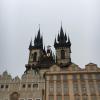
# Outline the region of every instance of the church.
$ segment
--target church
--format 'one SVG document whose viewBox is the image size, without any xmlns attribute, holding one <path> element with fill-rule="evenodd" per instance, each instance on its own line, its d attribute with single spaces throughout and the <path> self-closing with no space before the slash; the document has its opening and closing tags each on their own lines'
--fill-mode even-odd
<svg viewBox="0 0 100 100">
<path fill-rule="evenodd" d="M 70 37 L 66 35 L 67 34 L 63 31 L 62 24 L 60 30 L 60 31 L 54 41 L 55 55 L 52 51 L 49 44 L 49 46 L 47 48 L 47 50 L 43 44 L 43 36 L 41 35 L 40 28 L 39 29 L 37 33 L 37 35 L 34 39 L 34 44 L 31 39 L 29 46 L 29 57 L 28 64 L 25 65 L 26 71 L 25 69 L 20 79 L 17 75 L 15 78 L 12 78 L 11 74 L 10 76 L 7 71 L 3 72 L 0 76 L 0 100 L 100 100 L 100 68 L 95 64 L 90 62 L 89 64 L 86 64 L 84 68 L 79 67 L 79 66 L 72 62 L 71 57 L 71 44 Z"/>
</svg>

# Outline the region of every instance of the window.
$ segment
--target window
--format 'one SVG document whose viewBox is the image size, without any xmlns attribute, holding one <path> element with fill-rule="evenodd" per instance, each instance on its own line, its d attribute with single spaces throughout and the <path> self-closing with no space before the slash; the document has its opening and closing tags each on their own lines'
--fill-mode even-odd
<svg viewBox="0 0 100 100">
<path fill-rule="evenodd" d="M 38 84 L 33 84 L 33 88 L 38 88 Z"/>
<path fill-rule="evenodd" d="M 28 98 L 30 99 L 26 99 L 29 100 L 34 100 L 32 98 Z"/>
<path fill-rule="evenodd" d="M 22 86 L 24 89 L 26 85 L 24 84 Z"/>
<path fill-rule="evenodd" d="M 62 100 L 62 96 L 57 96 L 57 100 Z"/>
<path fill-rule="evenodd" d="M 57 94 L 61 94 L 62 92 L 61 83 L 59 82 L 57 82 L 56 86 Z"/>
<path fill-rule="evenodd" d="M 4 88 L 4 85 L 1 85 L 1 88 Z"/>
<path fill-rule="evenodd" d="M 73 83 L 73 88 L 74 94 L 78 93 L 78 83 L 76 82 Z"/>
<path fill-rule="evenodd" d="M 19 98 L 19 100 L 26 100 L 23 98 Z"/>
<path fill-rule="evenodd" d="M 64 100 L 70 100 L 68 95 L 65 95 L 64 98 Z"/>
<path fill-rule="evenodd" d="M 65 51 L 63 50 L 61 50 L 61 59 L 65 59 Z"/>
<path fill-rule="evenodd" d="M 75 100 L 80 100 L 80 96 L 79 95 L 75 95 Z"/>
<path fill-rule="evenodd" d="M 33 61 L 36 61 L 37 59 L 37 52 L 34 52 L 33 59 Z"/>
<path fill-rule="evenodd" d="M 88 79 L 91 80 L 92 80 L 92 75 L 88 75 Z"/>
<path fill-rule="evenodd" d="M 77 79 L 77 75 L 75 73 L 73 76 L 73 80 L 76 81 Z"/>
<path fill-rule="evenodd" d="M 84 81 L 82 84 L 81 82 L 81 89 L 82 93 L 86 93 L 86 86 Z"/>
<path fill-rule="evenodd" d="M 83 95 L 82 98 L 82 100 L 88 100 L 87 95 Z"/>
<path fill-rule="evenodd" d="M 96 74 L 95 76 L 97 80 L 100 80 L 100 74 Z"/>
<path fill-rule="evenodd" d="M 90 93 L 93 94 L 95 93 L 95 90 L 93 82 L 89 82 Z"/>
<path fill-rule="evenodd" d="M 100 94 L 100 82 L 97 82 L 97 86 L 99 94 Z"/>
<path fill-rule="evenodd" d="M 91 100 L 97 100 L 97 99 L 96 95 L 92 95 L 94 96 L 91 96 Z"/>
<path fill-rule="evenodd" d="M 81 74 L 80 76 L 80 80 L 83 81 L 85 80 L 84 75 Z"/>
<path fill-rule="evenodd" d="M 28 84 L 28 88 L 31 88 L 31 84 Z"/>
<path fill-rule="evenodd" d="M 49 100 L 54 100 L 54 96 L 49 96 Z"/>
<path fill-rule="evenodd" d="M 57 75 L 57 81 L 60 81 L 61 79 L 61 75 Z"/>
<path fill-rule="evenodd" d="M 42 100 L 39 98 L 35 98 L 35 100 Z"/>
<path fill-rule="evenodd" d="M 19 98 L 19 94 L 17 92 L 13 92 L 10 96 L 10 100 L 18 100 Z"/>
<path fill-rule="evenodd" d="M 50 81 L 54 80 L 54 79 L 53 75 L 50 75 L 49 78 Z"/>
<path fill-rule="evenodd" d="M 64 95 L 65 95 L 69 93 L 68 84 L 69 83 L 65 82 L 63 83 L 63 87 Z"/>
<path fill-rule="evenodd" d="M 49 84 L 49 92 L 50 94 L 54 94 L 54 84 L 55 83 L 51 82 Z"/>
<path fill-rule="evenodd" d="M 63 75 L 63 81 L 67 81 L 67 75 Z"/>
<path fill-rule="evenodd" d="M 6 85 L 5 88 L 8 88 L 8 85 Z"/>
</svg>

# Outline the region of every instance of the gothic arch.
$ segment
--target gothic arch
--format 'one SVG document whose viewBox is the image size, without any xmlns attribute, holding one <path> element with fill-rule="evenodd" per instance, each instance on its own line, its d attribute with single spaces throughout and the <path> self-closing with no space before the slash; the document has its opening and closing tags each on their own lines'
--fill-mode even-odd
<svg viewBox="0 0 100 100">
<path fill-rule="evenodd" d="M 18 92 L 13 92 L 10 96 L 10 100 L 19 100 L 19 96 L 20 96 Z"/>
<path fill-rule="evenodd" d="M 65 51 L 63 50 L 61 50 L 61 59 L 65 59 Z"/>
<path fill-rule="evenodd" d="M 33 57 L 33 61 L 36 61 L 37 59 L 37 52 L 34 52 Z"/>
</svg>

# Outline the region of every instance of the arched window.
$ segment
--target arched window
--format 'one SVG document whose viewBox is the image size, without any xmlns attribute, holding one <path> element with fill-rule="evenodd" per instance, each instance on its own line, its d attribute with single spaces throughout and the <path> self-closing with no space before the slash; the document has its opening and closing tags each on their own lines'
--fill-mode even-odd
<svg viewBox="0 0 100 100">
<path fill-rule="evenodd" d="M 13 92 L 10 96 L 10 100 L 19 100 L 19 94 L 17 92 Z"/>
<path fill-rule="evenodd" d="M 63 50 L 61 50 L 61 59 L 65 59 L 65 51 Z"/>
<path fill-rule="evenodd" d="M 36 61 L 37 59 L 37 52 L 35 52 L 33 56 L 33 61 Z"/>
</svg>

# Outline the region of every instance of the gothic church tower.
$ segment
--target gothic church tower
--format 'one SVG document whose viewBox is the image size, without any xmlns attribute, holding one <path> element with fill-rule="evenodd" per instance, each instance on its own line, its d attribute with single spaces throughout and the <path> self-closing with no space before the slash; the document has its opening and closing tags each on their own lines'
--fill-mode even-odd
<svg viewBox="0 0 100 100">
<path fill-rule="evenodd" d="M 71 47 L 70 49 L 71 45 L 71 44 L 69 36 L 67 38 L 66 32 L 64 35 L 63 29 L 61 24 L 60 34 L 58 33 L 57 41 L 55 37 L 55 39 L 54 46 L 56 50 L 56 63 L 63 66 L 65 65 L 65 66 L 70 63 L 71 63 Z"/>
<path fill-rule="evenodd" d="M 34 47 L 32 44 L 32 39 L 29 46 L 30 55 L 29 53 L 29 62 L 27 63 L 32 64 L 36 65 L 40 60 L 41 54 L 42 54 L 43 46 L 43 38 L 40 34 L 40 29 L 39 27 L 38 33 L 34 40 Z"/>
</svg>

